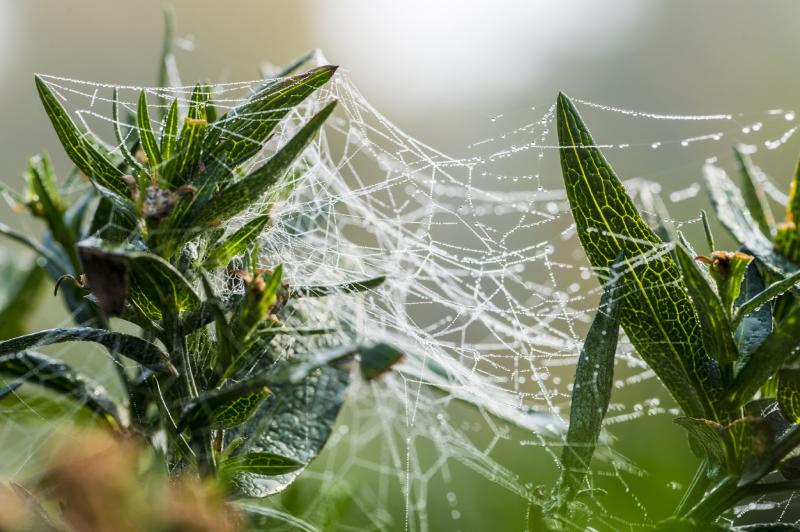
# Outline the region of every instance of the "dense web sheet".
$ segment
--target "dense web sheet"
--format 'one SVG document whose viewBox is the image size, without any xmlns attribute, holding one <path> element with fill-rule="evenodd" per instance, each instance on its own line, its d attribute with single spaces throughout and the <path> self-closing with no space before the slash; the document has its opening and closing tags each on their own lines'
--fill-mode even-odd
<svg viewBox="0 0 800 532">
<path fill-rule="evenodd" d="M 542 481 L 519 474 L 497 449 L 502 444 L 537 448 L 546 459 L 537 469 L 557 472 L 576 358 L 599 297 L 599 287 L 580 248 L 561 184 L 553 108 L 526 110 L 512 119 L 500 116 L 488 120 L 487 128 L 498 132 L 467 147 L 467 158 L 449 157 L 403 133 L 368 103 L 345 73 L 339 72 L 328 86 L 290 114 L 254 164 L 262 162 L 328 100 L 338 99 L 340 108 L 291 174 L 285 194 L 264 199 L 272 205 L 272 225 L 261 241 L 261 264 L 267 268 L 282 262 L 290 284 L 332 284 L 385 274 L 388 282 L 364 294 L 330 297 L 309 303 L 308 314 L 319 316 L 321 326 L 336 314 L 343 337 L 391 341 L 407 353 L 397 371 L 372 384 L 356 383 L 349 392 L 350 403 L 323 455 L 305 477 L 319 481 L 324 494 L 347 478 L 368 478 L 357 489 L 357 506 L 376 529 L 429 530 L 430 485 L 445 485 L 454 528 L 460 527 L 459 484 L 451 481 L 453 463 L 463 465 L 524 501 Z M 625 183 L 642 209 L 649 213 L 671 211 L 670 222 L 692 236 L 700 234 L 699 209 L 703 206 L 701 166 L 712 159 L 729 164 L 729 147 L 736 139 L 748 141 L 750 151 L 780 149 L 798 129 L 792 112 L 775 110 L 752 114 L 668 115 L 618 109 L 576 99 L 581 108 L 627 127 L 643 123 L 656 132 L 652 139 L 624 132 L 622 141 L 603 145 L 613 164 L 635 153 L 651 168 L 665 168 L 646 157 L 677 157 L 664 174 L 641 170 Z M 651 372 L 624 339 L 618 350 L 615 389 L 607 422 L 610 443 L 616 425 L 652 415 L 676 416 L 678 412 Z M 83 127 L 106 139 L 111 150 L 119 149 L 111 132 L 111 86 L 44 75 L 46 82 Z M 0 444 L 20 455 L 4 459 L 30 474 L 37 471 L 24 463 L 34 444 L 26 435 L 26 424 L 49 419 L 39 414 L 34 391 L 0 406 L 6 422 L 0 433 Z M 640 504 L 626 483 L 645 472 L 606 445 L 599 450 L 595 474 L 614 479 L 634 507 Z M 214 85 L 211 103 L 223 112 L 250 96 L 263 81 Z M 123 111 L 120 125 L 124 135 L 136 136 L 136 130 L 123 119 L 126 111 L 134 114 L 139 87 L 117 87 Z M 152 116 L 161 116 L 158 96 L 177 97 L 186 106 L 193 87 L 170 89 L 148 89 Z M 254 209 L 226 223 L 232 231 L 260 211 Z M 780 182 L 766 189 L 780 202 L 786 183 Z M 390 515 L 397 496 L 402 498 L 403 515 Z M 765 504 L 788 512 L 792 500 Z M 476 413 L 464 414 L 461 404 L 474 404 Z M 641 522 L 649 518 L 641 507 Z M 220 289 L 227 279 L 215 280 Z"/>
</svg>

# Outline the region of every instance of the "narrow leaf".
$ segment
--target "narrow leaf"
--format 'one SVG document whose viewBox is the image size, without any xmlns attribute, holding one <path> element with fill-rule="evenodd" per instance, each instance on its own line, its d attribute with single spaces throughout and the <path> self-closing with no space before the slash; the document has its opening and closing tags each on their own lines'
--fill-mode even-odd
<svg viewBox="0 0 800 532">
<path fill-rule="evenodd" d="M 613 380 L 614 362 L 620 326 L 620 291 L 617 279 L 609 282 L 605 286 L 597 312 L 586 338 L 577 363 L 572 396 L 567 442 L 562 452 L 562 474 L 561 481 L 568 498 L 572 498 L 581 487 L 586 477 L 594 450 L 600 435 L 603 420 L 610 400 Z"/>
<path fill-rule="evenodd" d="M 126 426 L 121 414 L 121 410 L 101 385 L 76 372 L 67 365 L 60 361 L 42 354 L 31 351 L 24 351 L 0 356 L 0 373 L 14 377 L 22 381 L 38 385 L 79 402 L 95 413 L 115 430 Z"/>
<path fill-rule="evenodd" d="M 207 225 L 227 219 L 237 214 L 248 207 L 278 182 L 295 160 L 310 143 L 317 132 L 334 109 L 336 102 L 330 102 L 305 125 L 279 150 L 263 165 L 242 179 L 230 185 L 215 195 L 205 204 L 196 204 L 192 214 L 186 217 L 195 225 Z"/>
<path fill-rule="evenodd" d="M 763 234 L 769 236 L 775 225 L 775 219 L 772 212 L 766 195 L 760 181 L 757 177 L 761 175 L 761 171 L 754 165 L 750 156 L 742 151 L 740 147 L 734 147 L 734 153 L 740 172 L 742 178 L 741 183 L 741 190 L 746 207 L 757 222 L 760 229 Z"/>
<path fill-rule="evenodd" d="M 784 278 L 773 283 L 763 290 L 742 303 L 738 309 L 734 318 L 734 323 L 739 323 L 743 317 L 757 310 L 765 304 L 783 294 L 800 282 L 800 269 Z"/>
<path fill-rule="evenodd" d="M 269 220 L 269 216 L 265 214 L 255 218 L 236 231 L 224 240 L 213 247 L 204 262 L 204 267 L 208 270 L 225 266 L 236 256 L 244 252 L 257 237 L 261 234 Z"/>
<path fill-rule="evenodd" d="M 80 170 L 91 179 L 124 196 L 129 196 L 128 188 L 122 179 L 122 172 L 102 154 L 95 147 L 93 143 L 84 138 L 85 134 L 78 129 L 56 97 L 42 78 L 36 75 L 35 82 L 42 102 L 61 143 L 69 157 Z"/>
<path fill-rule="evenodd" d="M 557 119 L 563 177 L 581 243 L 595 271 L 602 272 L 613 266 L 616 255 L 622 253 L 626 268 L 621 286 L 620 319 L 622 326 L 638 352 L 658 376 L 684 411 L 692 417 L 716 417 L 710 395 L 714 393 L 709 368 L 709 359 L 704 350 L 692 302 L 685 290 L 677 267 L 660 240 L 644 222 L 609 164 L 602 155 L 573 105 L 565 95 L 560 94 L 557 103 Z"/>
<path fill-rule="evenodd" d="M 0 402 L 6 397 L 10 395 L 16 391 L 22 384 L 21 382 L 13 382 L 13 383 L 0 387 Z"/>
<path fill-rule="evenodd" d="M 140 143 L 147 157 L 147 161 L 150 175 L 154 180 L 158 178 L 159 168 L 161 161 L 161 153 L 152 128 L 152 124 L 149 115 L 146 93 L 143 89 L 139 95 L 137 115 L 137 126 Z"/>
<path fill-rule="evenodd" d="M 763 343 L 773 330 L 772 304 L 768 302 L 757 309 L 743 315 L 736 328 L 734 338 L 740 358 L 737 364 L 737 371 L 746 364 L 753 352 Z M 757 264 L 753 261 L 748 266 L 741 287 L 740 294 L 735 304 L 740 308 L 746 301 L 751 299 L 764 290 L 764 282 L 759 272 Z"/>
<path fill-rule="evenodd" d="M 302 297 L 322 297 L 332 295 L 337 295 L 350 293 L 354 293 L 371 290 L 381 285 L 387 278 L 382 275 L 360 281 L 340 284 L 336 285 L 314 286 L 305 286 L 293 287 L 291 291 L 291 297 L 295 298 Z"/>
<path fill-rule="evenodd" d="M 700 325 L 703 344 L 707 353 L 722 366 L 734 364 L 738 354 L 733 339 L 731 325 L 720 298 L 708 283 L 697 267 L 694 260 L 682 246 L 678 245 L 676 251 L 678 263 L 683 273 L 688 293 L 694 303 Z"/>
<path fill-rule="evenodd" d="M 272 453 L 260 452 L 262 453 L 254 452 L 232 457 L 220 464 L 220 472 L 227 474 L 231 474 L 243 472 L 266 476 L 273 476 L 282 475 L 293 472 L 305 466 L 300 462 L 291 458 Z"/>
<path fill-rule="evenodd" d="M 166 175 L 166 170 L 168 163 L 175 155 L 176 148 L 178 137 L 178 126 L 179 118 L 178 101 L 176 97 L 172 102 L 166 115 L 163 128 L 161 132 L 160 147 L 161 157 L 165 164 L 165 170 L 162 174 L 163 183 L 170 184 L 172 175 Z"/>
<path fill-rule="evenodd" d="M 141 163 L 136 159 L 130 151 L 126 140 L 121 130 L 122 121 L 119 115 L 118 88 L 113 88 L 112 103 L 112 120 L 113 122 L 115 135 L 119 150 L 125 160 L 134 172 L 144 172 L 145 170 Z"/>
<path fill-rule="evenodd" d="M 135 336 L 122 333 L 86 327 L 66 328 L 48 329 L 6 340 L 0 342 L 0 355 L 22 351 L 34 347 L 38 347 L 66 342 L 92 342 L 102 345 L 111 351 L 117 352 L 149 369 L 162 372 L 169 371 L 176 373 L 167 354 L 154 344 Z"/>
</svg>

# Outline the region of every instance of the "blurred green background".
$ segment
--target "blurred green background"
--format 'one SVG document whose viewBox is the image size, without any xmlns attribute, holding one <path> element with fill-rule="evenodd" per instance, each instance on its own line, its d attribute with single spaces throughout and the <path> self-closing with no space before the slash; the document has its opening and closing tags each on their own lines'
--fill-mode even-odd
<svg viewBox="0 0 800 532">
<path fill-rule="evenodd" d="M 176 52 L 184 83 L 203 78 L 219 82 L 256 79 L 261 62 L 283 64 L 315 47 L 346 70 L 369 101 L 411 136 L 454 156 L 470 155 L 469 144 L 542 115 L 559 89 L 585 100 L 623 108 L 678 114 L 760 113 L 773 108 L 793 109 L 800 84 L 796 58 L 800 37 L 796 29 L 800 6 L 796 1 L 692 0 L 539 1 L 323 0 L 210 2 L 173 0 L 182 47 Z M 62 175 L 69 165 L 41 108 L 33 86 L 33 72 L 120 84 L 154 84 L 162 32 L 162 1 L 117 2 L 106 0 L 0 0 L 0 179 L 18 189 L 26 159 L 41 148 L 51 152 Z M 343 492 L 330 497 L 343 522 L 355 529 L 372 528 L 365 516 L 375 503 L 349 501 L 347 493 L 376 492 L 390 529 L 455 530 L 522 530 L 526 511 L 524 501 L 454 462 L 445 480 L 439 474 L 427 482 L 425 520 L 405 521 L 405 504 L 401 485 L 378 486 L 380 475 L 366 472 L 342 480 Z M 613 496 L 625 488 L 615 479 L 597 481 L 612 491 L 604 504 L 627 520 L 640 520 L 645 506 L 651 519 L 665 516 L 680 497 L 671 482 L 688 483 L 694 464 L 680 429 L 663 414 L 611 426 L 619 451 L 650 474 L 645 477 L 626 476 L 627 487 L 635 496 Z M 681 190 L 700 180 L 703 158 L 713 155 L 728 163 L 731 135 L 718 145 L 692 150 L 635 150 L 615 152 L 611 158 L 621 175 L 661 181 L 667 191 Z M 512 430 L 491 455 L 533 484 L 551 483 L 556 474 L 553 459 L 540 449 L 517 443 L 531 436 Z M 685 125 L 653 120 L 637 122 L 634 134 L 615 114 L 590 112 L 586 117 L 600 141 L 622 142 L 690 136 Z M 793 140 L 786 147 L 756 160 L 785 188 L 799 147 Z M 55 326 L 65 318 L 60 302 L 44 294 L 34 327 Z M 677 220 L 693 219 L 706 202 L 702 193 L 697 200 L 669 206 Z M 315 494 L 312 480 L 293 489 L 283 503 L 296 508 Z M 635 387 L 616 394 L 613 401 L 632 405 L 659 392 Z M 466 409 L 451 412 L 453 426 L 481 425 L 483 419 Z M 525 174 L 533 153 L 504 164 L 509 174 Z M 4 208 L 0 220 L 31 232 L 37 228 Z M 557 187 L 560 179 L 554 163 L 542 178 L 547 187 Z M 336 456 L 322 456 L 320 472 L 331 473 Z M 480 185 L 500 189 L 504 183 L 487 181 Z M 435 450 L 420 448 L 421 456 L 433 457 Z M 16 464 L 0 466 L 6 472 L 19 470 Z M 476 441 L 491 435 L 477 428 Z M 557 237 L 539 233 L 535 242 Z M 696 223 L 689 228 L 692 236 L 700 235 Z M 491 121 L 502 114 L 506 122 Z"/>
</svg>

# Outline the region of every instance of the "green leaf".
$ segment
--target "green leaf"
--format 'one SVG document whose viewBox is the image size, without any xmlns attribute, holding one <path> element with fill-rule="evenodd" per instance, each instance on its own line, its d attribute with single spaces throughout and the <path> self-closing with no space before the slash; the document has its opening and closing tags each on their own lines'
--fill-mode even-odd
<svg viewBox="0 0 800 532">
<path fill-rule="evenodd" d="M 31 351 L 23 351 L 0 356 L 0 373 L 14 377 L 22 381 L 35 384 L 80 402 L 96 414 L 115 430 L 125 426 L 125 422 L 122 417 L 121 410 L 101 385 L 78 373 L 62 362 L 53 358 Z"/>
<path fill-rule="evenodd" d="M 322 297 L 332 295 L 337 295 L 351 293 L 356 293 L 371 290 L 381 285 L 386 280 L 386 276 L 383 275 L 359 281 L 334 285 L 314 286 L 301 286 L 291 288 L 291 298 L 306 297 Z"/>
<path fill-rule="evenodd" d="M 0 387 L 0 402 L 6 397 L 15 392 L 22 384 L 21 382 L 13 382 L 13 383 Z"/>
<path fill-rule="evenodd" d="M 734 334 L 734 338 L 740 358 L 737 364 L 737 371 L 746 364 L 752 354 L 773 331 L 773 321 L 771 303 L 766 303 L 759 308 L 746 314 L 739 323 Z M 741 291 L 735 304 L 738 308 L 746 301 L 751 299 L 764 290 L 764 284 L 756 262 L 751 262 L 748 266 L 741 287 Z"/>
<path fill-rule="evenodd" d="M 778 374 L 777 397 L 778 403 L 783 414 L 794 423 L 800 423 L 800 369 L 781 369 Z"/>
<path fill-rule="evenodd" d="M 178 425 L 178 430 L 183 430 L 187 428 L 218 429 L 230 429 L 247 421 L 262 403 L 271 393 L 266 386 L 267 379 L 261 375 L 243 381 L 227 387 L 206 392 L 186 404 L 183 409 Z"/>
<path fill-rule="evenodd" d="M 158 80 L 159 87 L 164 88 L 174 88 L 182 86 L 178 75 L 176 61 L 173 53 L 175 26 L 175 19 L 173 10 L 169 7 L 165 7 L 163 11 L 164 19 L 164 32 Z M 163 97 L 160 102 L 163 104 Z"/>
<path fill-rule="evenodd" d="M 240 180 L 231 184 L 208 200 L 204 205 L 196 202 L 192 212 L 185 218 L 194 225 L 204 226 L 228 219 L 249 207 L 272 187 L 288 170 L 295 160 L 309 144 L 317 132 L 334 109 L 336 102 L 330 102 L 308 122 L 281 148 L 263 165 Z"/>
<path fill-rule="evenodd" d="M 224 267 L 236 256 L 244 252 L 250 245 L 263 231 L 269 220 L 269 215 L 263 214 L 251 220 L 224 240 L 213 247 L 204 262 L 203 267 L 209 270 L 220 267 Z"/>
<path fill-rule="evenodd" d="M 256 154 L 284 116 L 330 79 L 336 70 L 334 66 L 323 66 L 295 76 L 267 84 L 246 102 L 230 111 L 215 122 L 205 144 L 206 155 L 204 159 L 207 170 L 200 188 L 207 189 L 200 194 L 204 199 L 215 185 L 226 181 L 232 170 Z"/>
<path fill-rule="evenodd" d="M 344 393 L 349 383 L 349 369 L 325 365 L 307 375 L 305 379 L 296 384 L 290 383 L 272 386 L 273 395 L 265 401 L 254 416 L 245 424 L 226 432 L 226 436 L 230 441 L 240 435 L 249 436 L 243 445 L 247 453 L 271 453 L 296 459 L 304 467 L 320 452 L 330 436 L 335 422 L 344 400 Z M 250 473 L 240 473 L 233 478 L 239 492 L 250 497 L 265 497 L 282 491 L 301 473 L 299 469 L 277 477 Z"/>
<path fill-rule="evenodd" d="M 261 69 L 261 77 L 268 80 L 285 77 L 291 74 L 313 58 L 318 49 L 314 49 L 299 57 L 290 63 L 274 72 L 263 67 Z"/>
<path fill-rule="evenodd" d="M 728 316 L 718 295 L 711 287 L 696 265 L 694 260 L 682 246 L 678 244 L 676 251 L 678 263 L 683 273 L 688 293 L 695 305 L 705 351 L 723 367 L 734 363 L 739 356 L 731 333 L 732 329 Z"/>
<path fill-rule="evenodd" d="M 169 169 L 167 171 L 171 177 L 171 181 L 177 185 L 182 185 L 190 182 L 197 171 L 201 160 L 204 141 L 207 134 L 208 122 L 205 108 L 208 94 L 204 87 L 197 85 L 193 92 L 190 103 L 189 114 L 185 119 L 182 127 L 175 157 L 168 162 Z"/>
<path fill-rule="evenodd" d="M 734 406 L 742 404 L 752 397 L 767 380 L 772 375 L 786 363 L 797 357 L 795 352 L 800 345 L 800 307 L 795 307 L 775 328 L 772 333 L 752 354 L 736 376 L 727 394 L 729 402 Z"/>
<path fill-rule="evenodd" d="M 710 361 L 704 350 L 692 302 L 685 290 L 677 267 L 660 240 L 643 221 L 613 170 L 599 150 L 573 105 L 565 95 L 559 94 L 557 105 L 557 119 L 563 177 L 581 243 L 596 272 L 602 272 L 613 266 L 615 257 L 621 253 L 626 266 L 622 284 L 620 319 L 622 326 L 638 352 L 658 376 L 684 411 L 692 417 L 717 417 L 710 397 L 714 392 L 709 370 Z"/>
<path fill-rule="evenodd" d="M 753 261 L 753 257 L 740 251 L 734 252 L 714 251 L 711 255 L 711 263 L 709 272 L 716 284 L 721 301 L 727 317 L 732 318 L 734 306 L 738 299 L 749 264 Z"/>
<path fill-rule="evenodd" d="M 47 248 L 43 246 L 26 235 L 0 222 L 0 234 L 25 246 L 44 258 L 48 261 L 61 272 L 68 272 L 70 269 L 63 259 Z"/>
<path fill-rule="evenodd" d="M 765 419 L 753 417 L 744 417 L 736 420 L 725 427 L 722 433 L 726 446 L 728 461 L 728 471 L 739 473 L 759 469 L 763 462 L 768 459 L 768 455 L 773 446 L 774 440 L 773 433 Z"/>
<path fill-rule="evenodd" d="M 358 349 L 360 370 L 363 378 L 368 381 L 378 378 L 389 370 L 393 366 L 401 360 L 404 355 L 403 352 L 391 345 L 384 343 L 377 343 L 377 344 L 366 346 L 362 346 Z"/>
<path fill-rule="evenodd" d="M 160 146 L 161 158 L 165 163 L 161 178 L 165 184 L 169 184 L 173 177 L 166 172 L 169 167 L 174 168 L 176 165 L 170 165 L 169 161 L 176 156 L 175 152 L 179 134 L 178 129 L 178 122 L 179 114 L 177 97 L 172 102 L 166 115 L 164 125 L 161 133 Z"/>
<path fill-rule="evenodd" d="M 714 421 L 696 418 L 680 417 L 673 420 L 678 424 L 685 428 L 689 433 L 691 439 L 704 451 L 705 457 L 709 459 L 715 466 L 720 466 L 726 463 L 726 450 L 724 442 L 721 436 L 723 426 Z"/>
<path fill-rule="evenodd" d="M 139 95 L 137 115 L 137 127 L 140 143 L 147 157 L 147 162 L 150 176 L 155 180 L 159 178 L 159 167 L 162 161 L 159 147 L 152 129 L 152 124 L 149 115 L 146 93 L 143 89 Z"/>
<path fill-rule="evenodd" d="M 734 147 L 734 153 L 742 178 L 741 185 L 741 189 L 746 208 L 747 208 L 758 223 L 759 228 L 763 234 L 769 236 L 775 224 L 775 219 L 772 212 L 766 195 L 761 184 L 761 180 L 757 178 L 762 175 L 761 170 L 754 165 L 750 156 L 742 151 L 741 147 Z"/>
<path fill-rule="evenodd" d="M 743 302 L 738 309 L 734 318 L 734 323 L 738 323 L 744 317 L 757 310 L 761 307 L 794 287 L 800 282 L 800 269 L 784 278 L 771 284 L 763 290 Z"/>
<path fill-rule="evenodd" d="M 145 169 L 129 150 L 128 145 L 121 129 L 122 121 L 119 115 L 118 88 L 113 88 L 112 103 L 112 118 L 116 140 L 120 151 L 124 159 L 133 170 L 135 172 L 144 172 Z"/>
<path fill-rule="evenodd" d="M 94 144 L 85 138 L 85 134 L 78 129 L 56 97 L 42 78 L 36 75 L 35 80 L 40 98 L 61 142 L 68 156 L 79 169 L 92 180 L 97 182 L 121 195 L 129 197 L 130 193 L 126 184 L 122 179 L 122 172 L 103 154 L 98 151 Z"/>
<path fill-rule="evenodd" d="M 598 310 L 587 335 L 577 363 L 572 396 L 569 426 L 566 445 L 562 452 L 562 472 L 561 483 L 568 499 L 572 498 L 581 487 L 586 477 L 594 450 L 600 435 L 603 420 L 606 414 L 611 395 L 614 367 L 614 361 L 620 326 L 620 296 L 619 279 L 613 279 L 605 285 Z"/>
<path fill-rule="evenodd" d="M 147 368 L 156 371 L 177 373 L 169 360 L 169 356 L 156 345 L 138 337 L 122 333 L 86 327 L 76 327 L 74 328 L 64 328 L 48 329 L 2 341 L 0 341 L 0 355 L 21 351 L 34 347 L 38 347 L 66 342 L 94 342 L 135 361 Z"/>
<path fill-rule="evenodd" d="M 276 476 L 294 472 L 304 467 L 304 464 L 291 458 L 272 453 L 262 452 L 253 452 L 235 456 L 226 460 L 220 464 L 220 471 L 224 474 L 232 474 L 245 472 L 262 476 Z"/>
</svg>

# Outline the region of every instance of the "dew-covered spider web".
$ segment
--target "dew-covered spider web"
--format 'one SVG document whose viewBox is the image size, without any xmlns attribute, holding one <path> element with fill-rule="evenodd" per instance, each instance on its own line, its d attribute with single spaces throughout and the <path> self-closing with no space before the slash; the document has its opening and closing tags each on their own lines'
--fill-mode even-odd
<svg viewBox="0 0 800 532">
<path fill-rule="evenodd" d="M 386 283 L 365 293 L 331 296 L 310 301 L 307 314 L 325 326 L 334 315 L 344 340 L 384 340 L 399 346 L 406 355 L 394 371 L 371 383 L 356 380 L 349 389 L 347 404 L 324 451 L 289 495 L 302 498 L 303 518 L 316 525 L 343 503 L 341 529 L 409 530 L 476 530 L 473 519 L 484 501 L 517 529 L 524 529 L 530 500 L 557 478 L 576 359 L 599 300 L 600 289 L 578 241 L 561 180 L 553 106 L 522 109 L 513 116 L 487 117 L 486 130 L 458 157 L 448 156 L 404 133 L 367 102 L 345 72 L 339 71 L 332 81 L 287 116 L 251 167 L 263 162 L 328 100 L 337 99 L 339 108 L 296 166 L 281 193 L 224 224 L 234 231 L 270 203 L 272 225 L 260 240 L 261 266 L 282 264 L 289 284 L 326 285 L 386 275 Z M 784 202 L 791 168 L 768 164 L 772 152 L 790 159 L 799 122 L 790 110 L 689 115 L 632 111 L 574 100 L 641 210 L 686 234 L 700 253 L 706 253 L 699 211 L 709 208 L 703 188 L 702 166 L 715 163 L 735 174 L 731 146 L 739 141 L 778 178 L 761 177 L 775 205 Z M 677 501 L 690 479 L 691 469 L 653 473 L 641 440 L 650 437 L 657 448 L 661 429 L 677 442 L 680 459 L 694 463 L 680 429 L 669 421 L 680 413 L 650 370 L 624 338 L 618 349 L 614 389 L 603 442 L 593 462 L 592 483 L 603 490 L 588 496 L 597 507 L 595 527 L 620 530 L 667 516 L 648 512 L 648 501 L 659 494 Z M 44 79 L 81 127 L 105 139 L 111 152 L 120 151 L 112 133 L 112 86 L 44 75 Z M 35 475 L 35 441 L 29 441 L 30 423 L 51 423 L 31 390 L 0 406 L 4 421 L 0 443 L 16 455 L 4 457 L 5 473 Z M 761 500 L 735 511 L 736 522 L 798 518 L 789 495 Z M 251 96 L 264 80 L 214 85 L 211 102 L 222 114 Z M 125 136 L 137 136 L 124 114 L 135 113 L 139 87 L 120 86 L 121 128 Z M 147 89 L 152 116 L 162 116 L 158 95 L 188 104 L 192 86 L 170 89 Z M 63 347 L 42 350 L 77 362 L 87 354 Z M 713 225 L 719 243 L 734 245 L 719 225 Z M 291 507 L 290 496 L 270 500 L 271 505 Z M 106 383 L 113 389 L 114 374 L 109 363 Z M 215 285 L 222 290 L 228 280 L 219 277 Z M 64 417 L 76 413 L 65 406 Z"/>
</svg>

